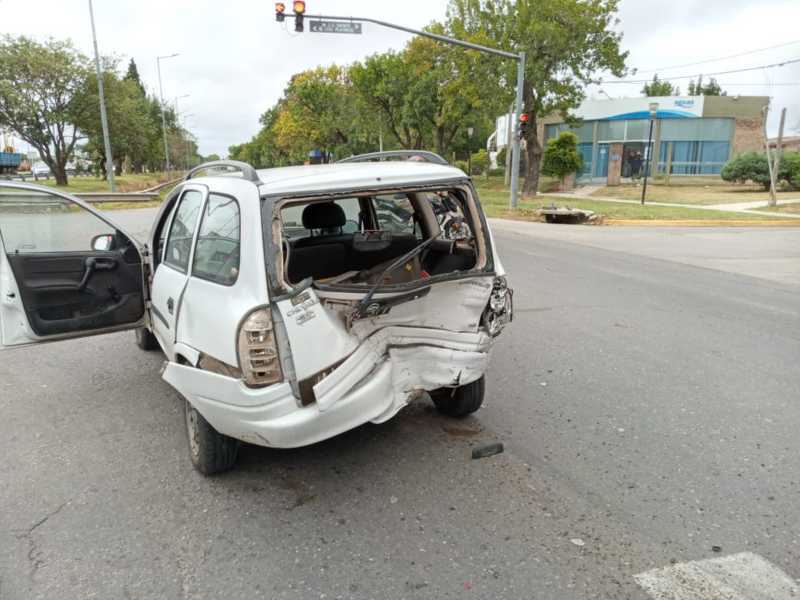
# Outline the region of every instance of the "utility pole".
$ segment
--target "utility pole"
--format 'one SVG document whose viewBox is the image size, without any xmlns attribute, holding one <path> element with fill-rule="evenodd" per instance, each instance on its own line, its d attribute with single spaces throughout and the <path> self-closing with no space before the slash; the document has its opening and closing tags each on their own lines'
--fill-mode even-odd
<svg viewBox="0 0 800 600">
<path fill-rule="evenodd" d="M 98 91 L 100 106 L 101 123 L 104 141 L 104 147 L 106 159 L 106 175 L 111 193 L 115 192 L 114 169 L 113 158 L 111 148 L 104 92 L 104 84 L 100 64 L 99 54 L 93 12 L 92 0 L 88 0 L 93 42 L 95 65 L 98 84 Z"/>
<path fill-rule="evenodd" d="M 505 118 L 507 127 L 506 133 L 507 135 L 506 145 L 505 178 L 505 185 L 509 187 L 511 174 L 512 148 L 513 127 L 512 125 L 514 109 L 514 104 L 512 103 Z"/>
<path fill-rule="evenodd" d="M 160 61 L 178 56 L 178 52 L 173 54 L 164 56 L 157 56 L 157 67 L 159 86 L 159 92 L 161 109 L 162 127 L 165 155 L 166 172 L 169 173 L 170 169 L 170 161 L 168 147 L 166 124 L 165 107 L 163 96 L 163 91 L 160 65 Z"/>
<path fill-rule="evenodd" d="M 524 71 L 526 56 L 525 52 L 513 53 L 425 31 L 419 30 L 375 19 L 363 17 L 349 17 L 322 15 L 306 15 L 306 2 L 298 0 L 293 3 L 295 23 L 295 31 L 302 32 L 304 19 L 311 19 L 311 28 L 312 33 L 319 26 L 318 32 L 329 33 L 346 33 L 361 34 L 361 23 L 368 23 L 424 37 L 448 44 L 458 46 L 517 61 L 517 85 L 514 117 L 513 155 L 511 179 L 510 208 L 515 209 L 518 203 L 520 151 L 520 118 L 523 109 Z M 284 2 L 277 2 L 275 6 L 276 12 L 276 21 L 283 22 L 286 17 L 286 7 Z M 332 26 L 330 30 L 323 29 L 328 25 Z M 336 28 L 337 23 L 345 27 Z"/>
<path fill-rule="evenodd" d="M 787 110 L 784 106 L 782 110 L 779 126 L 779 130 L 776 147 L 774 162 L 771 172 L 771 188 L 770 199 L 768 204 L 773 207 L 777 205 L 776 188 L 776 181 L 778 177 L 781 159 L 782 159 L 782 147 L 786 114 Z M 767 146 L 769 146 L 769 142 L 767 138 Z"/>
</svg>

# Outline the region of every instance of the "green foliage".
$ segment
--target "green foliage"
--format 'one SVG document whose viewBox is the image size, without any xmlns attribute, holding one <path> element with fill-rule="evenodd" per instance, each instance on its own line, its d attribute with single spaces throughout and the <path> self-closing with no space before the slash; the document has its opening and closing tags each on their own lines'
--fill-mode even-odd
<svg viewBox="0 0 800 600">
<path fill-rule="evenodd" d="M 784 152 L 781 163 L 780 173 L 793 190 L 800 190 L 800 152 Z"/>
<path fill-rule="evenodd" d="M 456 160 L 453 164 L 454 167 L 466 173 L 468 172 L 469 168 L 468 162 L 464 160 Z"/>
<path fill-rule="evenodd" d="M 620 49 L 621 33 L 615 30 L 618 0 L 450 0 L 448 12 L 448 30 L 457 37 L 472 40 L 508 50 L 526 50 L 524 107 L 531 120 L 526 136 L 528 160 L 524 190 L 525 194 L 536 195 L 542 146 L 538 137 L 537 122 L 540 117 L 555 112 L 565 115 L 582 101 L 586 84 L 596 81 L 596 72 L 607 71 L 618 78 L 626 73 L 625 62 L 628 54 Z M 494 66 L 498 75 L 490 87 L 506 91 L 496 95 L 507 106 L 513 96 L 513 83 L 516 78 L 516 63 L 482 57 L 480 61 Z"/>
<path fill-rule="evenodd" d="M 9 128 L 36 149 L 52 171 L 59 185 L 67 185 L 66 165 L 72 155 L 79 136 L 76 122 L 86 115 L 87 105 L 83 91 L 90 72 L 89 61 L 68 41 L 48 40 L 42 43 L 24 36 L 14 37 L 5 34 L 0 40 L 0 128 Z"/>
<path fill-rule="evenodd" d="M 488 173 L 489 177 L 503 177 L 505 174 L 505 169 L 503 168 L 491 168 L 493 169 L 489 169 Z"/>
<path fill-rule="evenodd" d="M 754 152 L 748 152 L 739 155 L 727 162 L 723 167 L 721 171 L 721 178 L 726 181 L 738 183 L 745 183 L 749 181 L 759 184 L 769 190 L 770 184 L 769 167 L 765 154 Z"/>
<path fill-rule="evenodd" d="M 690 80 L 688 87 L 688 94 L 691 96 L 726 96 L 727 92 L 723 90 L 715 78 L 711 78 L 709 82 L 704 85 L 701 78 L 696 84 L 694 80 Z"/>
<path fill-rule="evenodd" d="M 570 174 L 575 173 L 581 169 L 583 165 L 583 159 L 577 148 L 578 142 L 578 137 L 573 133 L 569 131 L 565 131 L 560 133 L 558 137 L 549 139 L 545 149 L 542 164 L 542 173 L 556 177 L 563 181 L 566 176 Z"/>
<path fill-rule="evenodd" d="M 488 152 L 484 149 L 482 149 L 472 155 L 471 159 L 472 163 L 472 175 L 480 175 L 485 174 L 489 166 L 489 157 Z"/>
<path fill-rule="evenodd" d="M 503 147 L 498 153 L 496 158 L 496 162 L 499 167 L 505 168 L 507 157 L 507 148 Z"/>
<path fill-rule="evenodd" d="M 652 82 L 645 84 L 641 92 L 645 96 L 676 96 L 680 95 L 680 91 L 679 87 L 673 85 L 667 81 L 659 80 L 658 75 L 654 74 Z"/>
</svg>

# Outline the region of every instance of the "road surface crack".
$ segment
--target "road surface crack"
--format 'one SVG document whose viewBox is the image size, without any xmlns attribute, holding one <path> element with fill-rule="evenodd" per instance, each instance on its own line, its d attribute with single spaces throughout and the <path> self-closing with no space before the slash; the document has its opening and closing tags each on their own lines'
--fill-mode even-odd
<svg viewBox="0 0 800 600">
<path fill-rule="evenodd" d="M 45 565 L 45 560 L 38 546 L 33 534 L 38 528 L 42 526 L 52 517 L 58 514 L 65 506 L 71 502 L 71 499 L 66 501 L 34 523 L 33 525 L 25 530 L 16 533 L 16 538 L 20 540 L 27 540 L 28 546 L 28 550 L 27 557 L 30 564 L 29 576 L 32 581 L 39 569 Z"/>
</svg>

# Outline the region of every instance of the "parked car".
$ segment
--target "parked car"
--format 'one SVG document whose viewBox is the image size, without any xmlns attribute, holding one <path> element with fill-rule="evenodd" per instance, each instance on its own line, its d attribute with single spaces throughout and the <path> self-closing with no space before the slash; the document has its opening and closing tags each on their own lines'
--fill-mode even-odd
<svg viewBox="0 0 800 600">
<path fill-rule="evenodd" d="M 512 293 L 473 185 L 463 172 L 431 154 L 428 162 L 350 160 L 346 163 L 256 170 L 244 163 L 221 161 L 196 167 L 167 197 L 158 212 L 149 239 L 142 245 L 108 218 L 72 195 L 32 184 L 0 183 L 0 233 L 5 246 L 0 258 L 0 330 L 4 348 L 133 329 L 141 350 L 162 350 L 166 357 L 163 378 L 184 397 L 191 462 L 207 476 L 233 466 L 240 441 L 279 449 L 310 445 L 366 423 L 382 423 L 427 391 L 440 411 L 457 418 L 476 411 L 482 404 L 492 342 L 512 317 Z M 52 210 L 53 203 L 66 205 L 70 210 Z"/>
</svg>

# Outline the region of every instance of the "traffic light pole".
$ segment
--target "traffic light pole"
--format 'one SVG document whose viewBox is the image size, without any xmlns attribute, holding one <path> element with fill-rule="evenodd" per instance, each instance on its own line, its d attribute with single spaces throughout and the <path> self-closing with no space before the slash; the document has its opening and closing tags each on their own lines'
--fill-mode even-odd
<svg viewBox="0 0 800 600">
<path fill-rule="evenodd" d="M 510 208 L 515 209 L 518 204 L 520 155 L 521 150 L 520 135 L 520 117 L 523 111 L 525 67 L 526 53 L 522 52 L 517 54 L 425 31 L 418 30 L 371 18 L 331 16 L 327 15 L 310 15 L 304 14 L 304 18 L 345 22 L 369 23 L 429 38 L 447 44 L 458 46 L 517 61 L 517 81 L 513 141 L 513 150 L 511 179 Z"/>
</svg>

